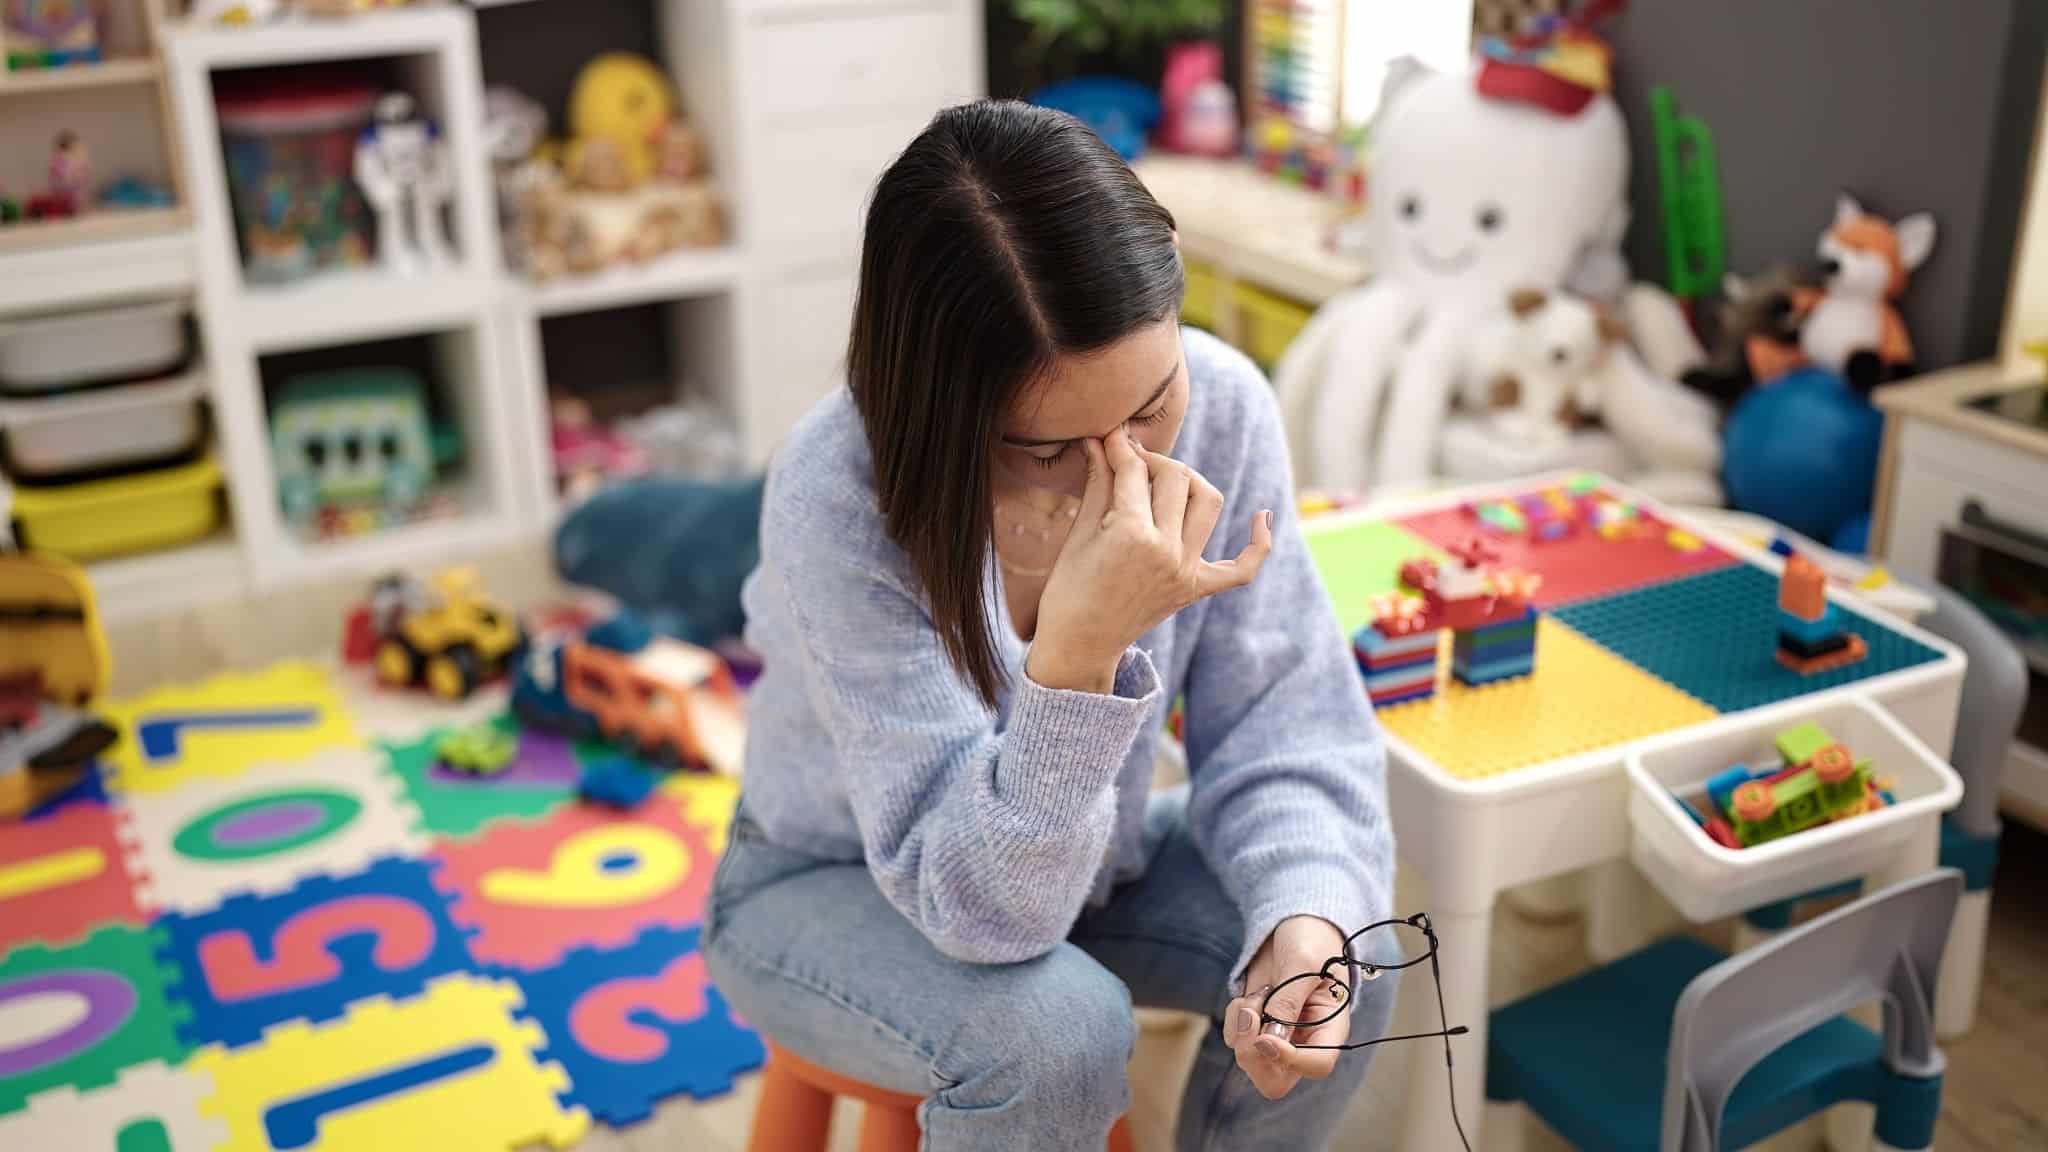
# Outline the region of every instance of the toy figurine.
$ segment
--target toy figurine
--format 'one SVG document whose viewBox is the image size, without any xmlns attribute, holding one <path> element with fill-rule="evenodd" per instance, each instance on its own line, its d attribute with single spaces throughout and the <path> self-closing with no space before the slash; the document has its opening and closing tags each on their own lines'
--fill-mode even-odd
<svg viewBox="0 0 2048 1152">
<path fill-rule="evenodd" d="M 1893 223 L 1866 211 L 1846 193 L 1838 199 L 1834 221 L 1817 246 L 1826 275 L 1822 289 L 1805 293 L 1800 302 L 1805 315 L 1801 344 L 1813 362 L 1842 376 L 1863 391 L 1879 383 L 1912 374 L 1914 351 L 1896 305 L 1910 274 L 1926 260 L 1935 242 L 1935 221 L 1923 211 Z M 1875 355 L 1875 369 L 1853 364 L 1859 354 Z"/>
<path fill-rule="evenodd" d="M 441 219 L 442 209 L 452 194 L 453 176 L 435 125 L 418 115 L 413 97 L 394 91 L 377 101 L 374 124 L 362 134 L 354 153 L 354 178 L 378 217 L 377 237 L 379 261 L 399 274 L 415 274 L 446 268 L 453 260 Z"/>
<path fill-rule="evenodd" d="M 30 199 L 26 214 L 33 219 L 73 217 L 89 206 L 92 165 L 88 148 L 74 131 L 59 131 L 53 142 L 48 168 L 49 186 L 45 192 Z"/>
</svg>

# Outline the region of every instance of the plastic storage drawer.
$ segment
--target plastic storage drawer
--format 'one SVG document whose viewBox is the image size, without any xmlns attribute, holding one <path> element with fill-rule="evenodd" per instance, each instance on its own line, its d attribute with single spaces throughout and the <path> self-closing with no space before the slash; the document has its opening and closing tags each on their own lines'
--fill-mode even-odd
<svg viewBox="0 0 2048 1152">
<path fill-rule="evenodd" d="M 7 470 L 20 481 L 55 481 L 67 476 L 146 466 L 192 455 L 202 446 L 204 427 L 200 405 L 201 383 L 197 373 L 179 377 L 30 400 L 0 401 L 0 433 L 4 433 L 4 457 Z"/>
<path fill-rule="evenodd" d="M 80 386 L 161 375 L 179 367 L 188 356 L 184 303 L 174 300 L 157 301 L 0 322 L 0 393 L 36 395 Z"/>
<path fill-rule="evenodd" d="M 221 473 L 211 456 L 186 465 L 75 485 L 16 488 L 13 509 L 22 546 L 81 562 L 129 553 L 173 547 L 205 537 L 219 526 Z"/>
</svg>

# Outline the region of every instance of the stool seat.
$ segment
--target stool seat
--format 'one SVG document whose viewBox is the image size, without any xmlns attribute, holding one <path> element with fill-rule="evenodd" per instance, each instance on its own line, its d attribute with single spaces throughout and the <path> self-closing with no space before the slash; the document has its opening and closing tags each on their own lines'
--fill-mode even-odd
<svg viewBox="0 0 2048 1152">
<path fill-rule="evenodd" d="M 1690 981 L 1727 957 L 1692 937 L 1675 937 L 1492 1012 L 1485 1093 L 1491 1102 L 1522 1102 L 1567 1141 L 1586 1152 L 1658 1152 L 1674 1006 Z M 1876 1100 L 1885 1087 L 1880 1036 L 1845 1016 L 1832 1018 L 1764 1057 L 1736 1086 L 1724 1116 L 1723 1148 L 1743 1148 L 1842 1100 Z"/>
<path fill-rule="evenodd" d="M 922 1137 L 916 1114 L 923 1098 L 879 1088 L 810 1063 L 770 1041 L 761 1097 L 756 1108 L 748 1152 L 826 1152 L 833 1101 L 837 1096 L 857 1100 L 866 1105 L 858 1152 L 917 1152 Z M 1108 1138 L 1107 1152 L 1135 1152 L 1125 1119 L 1118 1119 Z"/>
</svg>

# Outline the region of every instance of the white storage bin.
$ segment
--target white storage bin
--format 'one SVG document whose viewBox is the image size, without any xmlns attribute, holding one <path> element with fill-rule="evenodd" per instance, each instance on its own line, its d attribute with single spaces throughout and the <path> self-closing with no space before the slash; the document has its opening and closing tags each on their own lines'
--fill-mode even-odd
<svg viewBox="0 0 2048 1152">
<path fill-rule="evenodd" d="M 32 481 L 163 461 L 195 452 L 201 447 L 204 430 L 200 407 L 201 377 L 197 372 L 173 378 L 35 399 L 0 401 L 0 431 L 4 433 L 6 468 L 17 480 Z"/>
<path fill-rule="evenodd" d="M 1824 703 L 1798 702 L 1725 717 L 1707 725 L 1644 742 L 1627 756 L 1632 859 L 1668 900 L 1693 922 L 1706 922 L 1868 874 L 1884 866 L 1912 834 L 1958 804 L 1963 788 L 1956 773 L 1882 707 L 1852 695 Z M 1817 723 L 1892 786 L 1894 805 L 1743 849 L 1731 849 L 1713 841 L 1681 807 L 1673 792 L 1691 798 L 1704 792 L 1705 781 L 1736 764 L 1754 765 L 1775 759 L 1778 734 L 1807 722 Z"/>
<path fill-rule="evenodd" d="M 0 393 L 38 394 L 79 385 L 158 375 L 177 368 L 188 354 L 183 302 L 164 300 L 0 322 Z"/>
</svg>

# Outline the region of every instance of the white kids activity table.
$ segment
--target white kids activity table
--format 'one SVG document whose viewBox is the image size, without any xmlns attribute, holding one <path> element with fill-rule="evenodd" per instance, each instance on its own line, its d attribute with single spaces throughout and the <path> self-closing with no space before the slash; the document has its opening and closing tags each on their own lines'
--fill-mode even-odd
<svg viewBox="0 0 2048 1152">
<path fill-rule="evenodd" d="M 1452 491 L 1406 505 L 1310 517 L 1303 527 L 1347 637 L 1372 618 L 1372 597 L 1397 590 L 1400 563 L 1481 538 L 1499 555 L 1493 566 L 1539 575 L 1536 670 L 1528 677 L 1470 688 L 1451 679 L 1447 650 L 1433 696 L 1376 709 L 1388 751 L 1388 793 L 1401 861 L 1426 881 L 1428 911 L 1441 940 L 1440 964 L 1449 1022 L 1472 1030 L 1454 1041 L 1456 1098 L 1475 1149 L 1484 1110 L 1490 917 L 1502 890 L 1598 865 L 1625 873 L 1631 852 L 1629 754 L 1723 756 L 1747 731 L 1789 728 L 1801 720 L 1873 704 L 1944 761 L 1955 731 L 1965 659 L 1952 645 L 1828 590 L 1847 628 L 1865 639 L 1870 653 L 1857 664 L 1803 677 L 1775 661 L 1779 557 L 1698 528 L 1683 528 L 1670 512 L 1600 476 L 1561 473 L 1521 482 Z M 1416 1051 L 1399 1148 L 1420 1152 L 1456 1149 L 1444 1069 L 1432 1054 Z M 1890 882 L 1937 865 L 1939 818 L 1899 826 L 1874 866 L 1872 882 Z M 1830 826 L 1844 834 L 1880 813 Z"/>
</svg>

